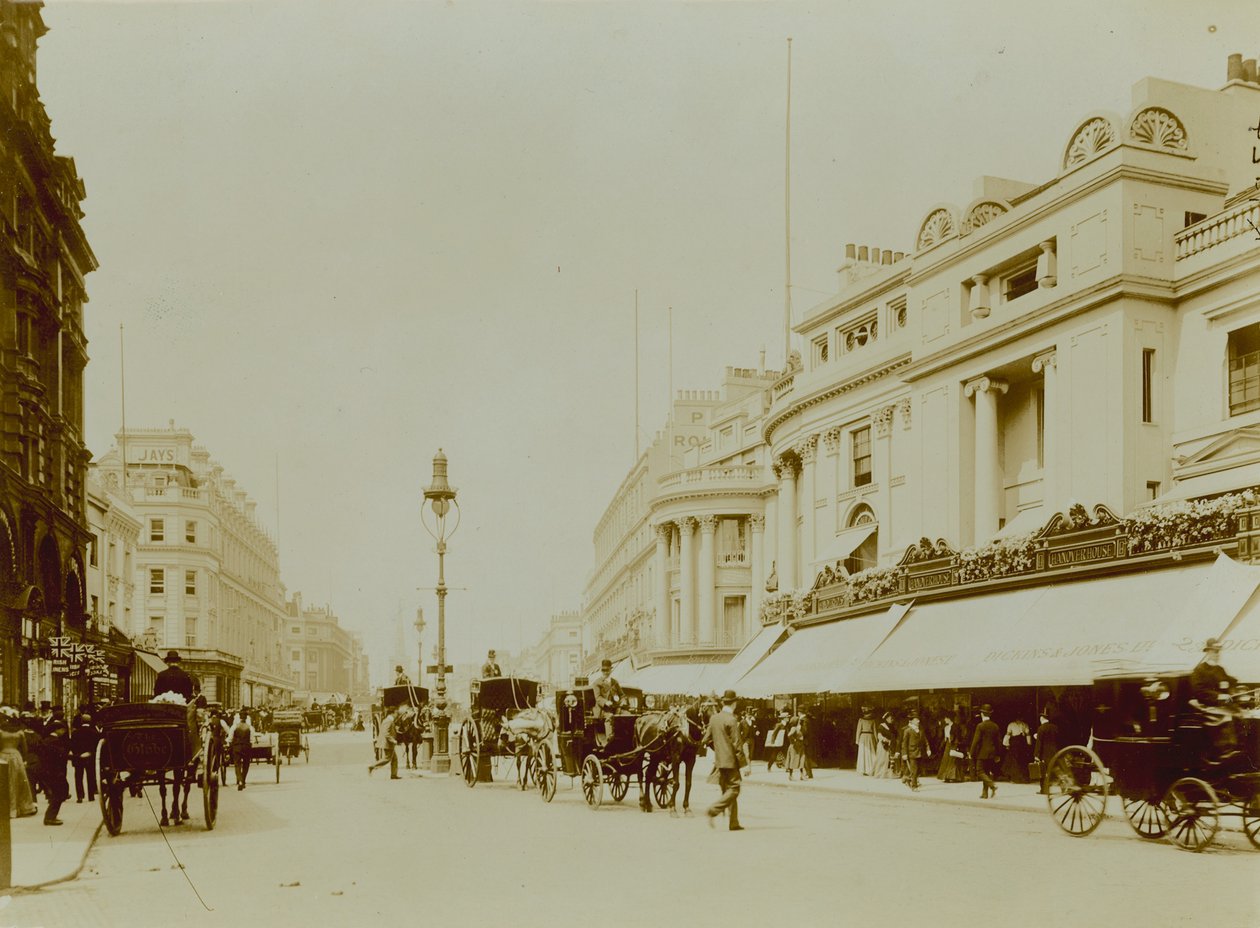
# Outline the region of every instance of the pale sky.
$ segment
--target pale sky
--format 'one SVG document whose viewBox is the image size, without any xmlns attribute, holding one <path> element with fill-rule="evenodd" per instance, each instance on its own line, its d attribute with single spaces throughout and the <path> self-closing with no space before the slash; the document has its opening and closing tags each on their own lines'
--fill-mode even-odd
<svg viewBox="0 0 1260 928">
<path fill-rule="evenodd" d="M 781 365 L 784 270 L 784 121 L 788 35 L 792 37 L 792 290 L 796 317 L 834 291 L 846 241 L 910 251 L 919 221 L 937 203 L 967 204 L 982 173 L 1041 183 L 1053 176 L 1071 131 L 1093 109 L 1128 111 L 1129 86 L 1148 75 L 1214 88 L 1222 85 L 1229 52 L 1260 53 L 1255 2 L 1128 2 L 498 3 L 281 0 L 212 3 L 59 1 L 47 6 L 38 77 L 60 153 L 74 157 L 87 188 L 85 228 L 102 267 L 88 278 L 87 442 L 95 456 L 109 449 L 120 421 L 119 324 L 125 325 L 128 427 L 186 426 L 258 502 L 262 525 L 277 529 L 276 458 L 283 582 L 365 634 L 377 675 L 393 664 L 393 620 L 400 607 L 409 627 L 418 605 L 426 608 L 426 652 L 437 636 L 435 551 L 418 515 L 436 449 L 445 449 L 464 516 L 447 554 L 448 618 L 448 658 L 459 663 L 534 642 L 554 611 L 578 608 L 593 559 L 592 530 L 634 458 L 634 289 L 639 289 L 642 440 L 663 424 L 667 406 L 667 306 L 674 306 L 674 388 L 717 389 L 724 366 Z"/>
</svg>

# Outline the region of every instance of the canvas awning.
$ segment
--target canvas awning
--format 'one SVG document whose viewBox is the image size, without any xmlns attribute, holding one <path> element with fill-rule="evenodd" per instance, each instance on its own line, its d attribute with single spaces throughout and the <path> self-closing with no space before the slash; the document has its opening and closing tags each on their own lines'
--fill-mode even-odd
<svg viewBox="0 0 1260 928">
<path fill-rule="evenodd" d="M 1145 505 L 1147 506 L 1184 501 L 1189 499 L 1213 496 L 1257 486 L 1260 486 L 1260 463 L 1251 463 L 1235 467 L 1180 479 L 1167 491 Z"/>
<path fill-rule="evenodd" d="M 1001 540 L 1035 532 L 1042 528 L 1051 517 L 1053 513 L 1040 506 L 1018 512 L 1011 521 L 1009 521 L 993 536 L 993 540 Z"/>
<path fill-rule="evenodd" d="M 1231 623 L 1223 631 L 1210 635 L 1220 640 L 1222 649 L 1221 662 L 1227 671 L 1243 683 L 1250 684 L 1260 684 L 1260 593 L 1255 591 Z M 1190 660 L 1191 667 L 1201 658 L 1202 641 L 1197 639 L 1182 642 L 1183 651 Z M 1242 569 L 1260 573 L 1260 568 L 1246 567 Z"/>
<path fill-rule="evenodd" d="M 788 634 L 787 628 L 779 624 L 764 627 L 726 664 L 721 666 L 721 673 L 716 675 L 714 690 L 720 693 L 729 688 L 736 688 L 737 683 L 766 657 Z"/>
<path fill-rule="evenodd" d="M 831 540 L 823 545 L 813 563 L 814 568 L 818 568 L 848 558 L 878 527 L 877 523 L 870 522 L 848 528 L 840 532 Z"/>
<path fill-rule="evenodd" d="M 152 670 L 155 675 L 167 669 L 167 665 L 156 656 L 144 651 L 136 650 L 135 655 L 143 665 Z"/>
<path fill-rule="evenodd" d="M 764 698 L 775 695 L 843 691 L 843 679 L 847 672 L 871 654 L 897 625 L 909 608 L 909 604 L 895 604 L 885 611 L 801 629 L 733 686 L 738 695 L 749 698 Z"/>
<path fill-rule="evenodd" d="M 659 663 L 639 669 L 625 679 L 619 681 L 622 685 L 641 689 L 645 694 L 662 695 L 684 695 L 695 696 L 713 692 L 719 675 L 726 667 L 725 663 L 682 662 L 678 663 Z"/>
</svg>

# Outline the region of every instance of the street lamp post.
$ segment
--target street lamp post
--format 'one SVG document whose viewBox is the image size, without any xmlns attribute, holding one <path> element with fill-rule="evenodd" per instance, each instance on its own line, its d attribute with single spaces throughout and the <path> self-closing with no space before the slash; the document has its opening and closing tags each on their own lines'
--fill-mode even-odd
<svg viewBox="0 0 1260 928">
<path fill-rule="evenodd" d="M 431 760 L 431 771 L 435 773 L 448 773 L 450 768 L 449 741 L 449 717 L 446 695 L 445 619 L 444 606 L 447 589 L 444 579 L 444 558 L 447 540 L 458 528 L 460 512 L 456 498 L 456 490 L 447 483 L 447 458 L 440 448 L 433 460 L 433 483 L 424 489 L 423 494 L 428 507 L 421 506 L 422 524 L 437 543 L 438 565 L 438 579 L 436 590 L 438 605 L 438 634 L 436 680 L 432 717 L 435 736 L 434 754 Z M 453 508 L 455 516 L 454 521 L 448 528 L 447 518 Z M 430 518 L 424 517 L 431 512 Z"/>
</svg>

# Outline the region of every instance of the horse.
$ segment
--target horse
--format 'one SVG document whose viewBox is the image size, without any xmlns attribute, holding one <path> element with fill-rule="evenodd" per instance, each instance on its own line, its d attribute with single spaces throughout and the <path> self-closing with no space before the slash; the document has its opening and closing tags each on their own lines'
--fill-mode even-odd
<svg viewBox="0 0 1260 928">
<path fill-rule="evenodd" d="M 215 750 L 219 743 L 214 727 L 218 723 L 214 714 L 199 711 L 197 729 L 199 740 L 192 743 L 192 755 L 186 764 L 170 769 L 172 789 L 169 816 L 167 806 L 167 783 L 166 772 L 161 773 L 158 782 L 162 808 L 160 823 L 161 827 L 176 826 L 189 819 L 188 803 L 192 785 L 197 781 L 198 765 L 212 763 L 212 758 L 202 756 L 201 746 L 206 743 L 204 735 L 210 733 L 210 749 Z M 181 788 L 183 794 L 181 802 Z"/>
<path fill-rule="evenodd" d="M 537 761 L 539 745 L 551 742 L 557 727 L 557 719 L 548 709 L 536 706 L 522 709 L 500 723 L 499 734 L 500 744 L 498 754 L 512 754 L 515 758 L 518 784 L 524 789 L 529 784 L 531 759 Z"/>
<path fill-rule="evenodd" d="M 677 800 L 679 789 L 679 767 L 684 767 L 683 790 L 683 815 L 691 815 L 689 801 L 693 778 L 693 772 L 697 761 L 699 748 L 704 739 L 709 720 L 715 711 L 715 707 L 709 701 L 697 700 L 682 709 L 683 725 L 681 744 L 676 760 L 672 765 L 673 799 L 672 815 L 677 813 Z"/>
<path fill-rule="evenodd" d="M 429 710 L 427 706 L 418 709 L 410 705 L 402 705 L 398 710 L 395 719 L 395 741 L 402 746 L 407 769 L 418 769 L 418 760 L 419 748 L 423 740 Z"/>
<path fill-rule="evenodd" d="M 687 720 L 684 711 L 676 706 L 666 710 L 645 713 L 635 719 L 634 740 L 636 750 L 641 752 L 638 780 L 640 792 L 640 809 L 649 814 L 652 810 L 651 792 L 663 765 L 672 773 L 675 798 L 677 790 L 677 769 L 681 756 L 687 745 Z M 676 806 L 671 808 L 671 815 L 677 815 Z M 690 782 L 690 768 L 688 774 L 688 786 Z"/>
</svg>

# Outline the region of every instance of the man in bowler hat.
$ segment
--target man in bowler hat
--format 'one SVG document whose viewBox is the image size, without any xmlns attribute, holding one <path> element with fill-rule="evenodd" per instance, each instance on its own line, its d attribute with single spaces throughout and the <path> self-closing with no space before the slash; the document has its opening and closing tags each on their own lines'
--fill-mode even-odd
<svg viewBox="0 0 1260 928">
<path fill-rule="evenodd" d="M 993 774 L 997 759 L 1000 734 L 997 725 L 991 720 L 992 710 L 991 705 L 985 704 L 980 707 L 981 722 L 976 726 L 971 743 L 970 753 L 983 784 L 981 798 L 988 799 L 996 796 L 997 787 Z"/>
<path fill-rule="evenodd" d="M 176 693 L 184 697 L 186 704 L 190 704 L 195 697 L 197 686 L 193 677 L 182 668 L 180 656 L 177 651 L 170 650 L 164 658 L 167 668 L 158 674 L 155 681 L 153 695 L 156 697 L 168 692 Z"/>
<path fill-rule="evenodd" d="M 721 710 L 710 718 L 707 732 L 704 741 L 713 747 L 720 786 L 722 790 L 721 796 L 707 811 L 708 824 L 713 827 L 715 818 L 724 811 L 729 811 L 729 831 L 743 830 L 738 818 L 738 797 L 740 790 L 741 739 L 739 722 L 735 715 L 736 693 L 728 689 L 723 693 Z"/>
</svg>

